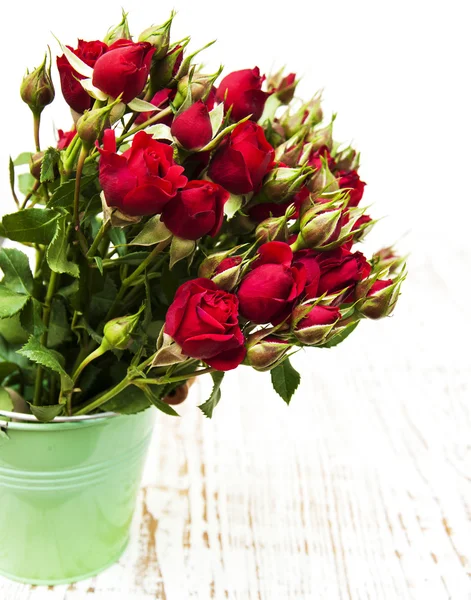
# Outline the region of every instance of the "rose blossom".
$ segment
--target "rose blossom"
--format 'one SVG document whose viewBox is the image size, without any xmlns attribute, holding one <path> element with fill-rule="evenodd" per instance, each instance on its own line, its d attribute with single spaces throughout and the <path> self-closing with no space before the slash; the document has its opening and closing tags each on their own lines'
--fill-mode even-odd
<svg viewBox="0 0 471 600">
<path fill-rule="evenodd" d="M 195 150 L 203 148 L 212 138 L 212 127 L 208 109 L 203 101 L 200 100 L 191 105 L 191 107 L 177 115 L 174 119 L 171 128 L 172 136 L 178 140 L 182 147 L 188 150 Z"/>
<path fill-rule="evenodd" d="M 183 354 L 192 358 L 204 360 L 208 365 L 218 370 L 226 371 L 236 368 L 243 360 L 245 356 L 244 337 L 239 326 L 238 317 L 238 301 L 236 296 L 219 288 L 214 282 L 205 278 L 199 278 L 185 283 L 178 288 L 174 300 L 167 312 L 164 331 L 181 346 Z"/>
<path fill-rule="evenodd" d="M 216 94 L 216 98 L 219 103 L 224 102 L 226 111 L 232 106 L 231 117 L 234 121 L 238 121 L 251 114 L 251 121 L 258 121 L 262 114 L 266 100 L 270 94 L 266 92 L 260 91 L 265 77 L 260 76 L 260 69 L 256 67 L 252 69 L 246 69 L 230 73 L 222 80 Z"/>
<path fill-rule="evenodd" d="M 133 139 L 132 146 L 122 154 L 117 154 L 114 130 L 105 130 L 103 148 L 100 149 L 99 180 L 104 192 L 108 206 L 116 207 L 126 214 L 136 216 L 150 215 L 159 213 L 170 199 L 176 195 L 178 190 L 186 185 L 187 179 L 183 174 L 184 168 L 176 164 L 173 159 L 173 150 L 169 145 L 155 140 L 148 134 L 143 131 L 137 133 Z"/>
</svg>

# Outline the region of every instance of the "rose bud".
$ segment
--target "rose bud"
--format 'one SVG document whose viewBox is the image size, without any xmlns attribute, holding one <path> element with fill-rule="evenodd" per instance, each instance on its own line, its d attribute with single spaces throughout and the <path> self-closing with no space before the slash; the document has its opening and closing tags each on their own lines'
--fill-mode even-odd
<svg viewBox="0 0 471 600">
<path fill-rule="evenodd" d="M 336 241 L 341 231 L 343 213 L 341 209 L 336 210 L 332 209 L 323 210 L 318 206 L 314 206 L 306 211 L 303 215 L 300 222 L 300 232 L 292 250 L 296 251 L 307 248 L 320 249 L 325 245 Z"/>
<path fill-rule="evenodd" d="M 321 159 L 321 165 L 314 174 L 307 184 L 309 191 L 316 194 L 320 194 L 334 192 L 339 189 L 339 184 L 336 177 L 334 176 L 329 167 L 327 160 Z"/>
<path fill-rule="evenodd" d="M 218 71 L 213 74 L 208 75 L 200 73 L 193 73 L 190 78 L 188 75 L 179 80 L 177 88 L 177 94 L 173 105 L 178 109 L 187 100 L 190 90 L 191 92 L 191 100 L 194 102 L 200 100 L 204 101 L 209 110 L 213 107 L 208 105 L 208 101 L 214 105 L 214 99 L 216 92 L 214 92 L 214 84 L 216 80 L 222 72 L 222 66 Z"/>
<path fill-rule="evenodd" d="M 102 108 L 94 109 L 84 112 L 77 122 L 76 126 L 78 135 L 82 141 L 84 149 L 90 150 L 94 146 L 95 142 L 100 140 L 103 134 L 104 130 L 110 126 L 110 116 L 113 109 L 119 102 L 117 99 L 116 101 Z"/>
<path fill-rule="evenodd" d="M 168 88 L 157 91 L 151 100 L 150 103 L 160 110 L 162 110 L 169 107 L 175 96 L 175 91 Z M 142 124 L 156 114 L 156 112 L 148 111 L 140 113 L 135 122 L 136 126 Z M 159 123 L 171 126 L 174 116 L 172 113 L 166 117 L 159 120 Z"/>
<path fill-rule="evenodd" d="M 55 92 L 51 77 L 51 62 L 47 67 L 47 55 L 46 53 L 43 63 L 29 74 L 29 71 L 23 79 L 20 90 L 20 94 L 22 99 L 29 107 L 36 117 L 40 115 L 43 109 L 53 101 L 55 96 Z"/>
<path fill-rule="evenodd" d="M 212 182 L 199 180 L 193 180 L 188 183 L 184 189 L 180 190 L 174 198 L 164 206 L 162 213 L 161 220 L 174 235 L 187 240 L 196 240 L 207 234 L 213 237 L 217 234 L 222 224 L 224 215 L 224 204 L 229 198 L 229 193 L 220 186 Z"/>
<path fill-rule="evenodd" d="M 375 269 L 379 271 L 383 271 L 387 269 L 391 273 L 395 273 L 404 262 L 404 258 L 397 255 L 392 247 L 388 247 L 380 250 L 373 255 L 373 262 Z"/>
<path fill-rule="evenodd" d="M 402 279 L 390 280 L 379 280 L 375 281 L 368 292 L 366 297 L 359 309 L 361 314 L 370 319 L 379 319 L 390 315 L 394 309 L 399 296 Z"/>
<path fill-rule="evenodd" d="M 110 28 L 107 33 L 104 40 L 105 44 L 110 45 L 119 40 L 131 40 L 132 38 L 130 32 L 128 23 L 127 18 L 128 13 L 126 13 L 122 9 L 122 19 L 120 23 L 116 26 L 114 28 Z"/>
<path fill-rule="evenodd" d="M 152 26 L 143 31 L 139 36 L 138 41 L 141 42 L 149 42 L 155 49 L 155 53 L 152 60 L 159 60 L 165 57 L 169 49 L 170 33 L 172 22 L 175 16 L 175 12 L 173 10 L 169 19 L 164 24 L 157 26 Z"/>
<path fill-rule="evenodd" d="M 31 156 L 29 166 L 31 175 L 40 182 L 41 169 L 43 160 L 45 153 L 46 152 L 42 151 L 36 153 Z"/>
<path fill-rule="evenodd" d="M 286 242 L 289 234 L 288 229 L 288 222 L 293 216 L 295 212 L 295 207 L 291 205 L 287 207 L 283 207 L 286 213 L 279 217 L 274 217 L 266 219 L 258 225 L 255 233 L 256 239 L 259 243 L 266 243 L 272 241 L 277 241 Z"/>
<path fill-rule="evenodd" d="M 332 135 L 333 131 L 333 123 L 334 119 L 326 126 L 318 129 L 314 128 L 308 135 L 305 139 L 312 145 L 312 149 L 315 150 L 325 146 L 331 152 L 333 145 L 333 139 Z"/>
<path fill-rule="evenodd" d="M 349 189 L 349 201 L 348 206 L 353 207 L 357 207 L 363 197 L 365 182 L 361 181 L 357 172 L 355 171 L 339 171 L 337 174 L 340 189 Z"/>
<path fill-rule="evenodd" d="M 96 62 L 93 73 L 92 82 L 97 88 L 114 98 L 122 96 L 122 102 L 127 103 L 141 94 L 147 81 L 151 62 L 155 49 L 148 43 L 141 42 L 137 43 L 125 40 L 118 40 L 111 45 L 106 53 L 101 56 Z"/>
<path fill-rule="evenodd" d="M 224 102 L 226 112 L 232 106 L 231 116 L 232 120 L 238 121 L 250 115 L 251 121 L 258 121 L 262 114 L 266 100 L 270 94 L 260 90 L 265 77 L 260 75 L 260 71 L 257 66 L 253 69 L 246 69 L 233 72 L 224 77 L 218 88 L 216 97 L 219 103 Z"/>
<path fill-rule="evenodd" d="M 295 336 L 302 344 L 313 345 L 325 343 L 335 324 L 341 317 L 341 313 L 337 307 L 317 305 L 308 305 L 304 304 L 295 308 L 293 312 L 293 332 Z"/>
<path fill-rule="evenodd" d="M 319 94 L 316 94 L 311 100 L 301 106 L 296 112 L 292 113 L 288 110 L 284 113 L 280 119 L 280 123 L 285 131 L 287 137 L 290 138 L 299 132 L 303 127 L 308 128 L 314 126 L 322 121 L 323 115 L 321 105 L 321 98 Z"/>
<path fill-rule="evenodd" d="M 269 335 L 258 340 L 259 335 L 255 334 L 255 342 L 249 337 L 247 341 L 247 350 L 246 363 L 258 371 L 265 371 L 270 370 L 276 366 L 286 355 L 292 344 L 284 340 L 273 335 Z"/>
<path fill-rule="evenodd" d="M 64 98 L 68 105 L 77 113 L 81 113 L 92 108 L 94 100 L 83 87 L 80 82 L 86 77 L 77 72 L 70 64 L 65 55 L 57 57 L 57 67 L 59 72 L 62 92 Z M 100 41 L 93 41 L 89 42 L 78 39 L 78 47 L 75 49 L 69 46 L 66 47 L 86 64 L 93 68 L 97 60 L 108 50 L 108 46 L 104 43 Z"/>
<path fill-rule="evenodd" d="M 231 133 L 229 138 L 225 139 L 210 162 L 208 173 L 210 178 L 233 194 L 242 194 L 260 190 L 263 179 L 272 166 L 274 155 L 274 150 L 267 142 L 262 128 L 253 122 L 244 122 L 237 126 Z"/>
<path fill-rule="evenodd" d="M 185 150 L 197 150 L 205 146 L 212 138 L 212 127 L 208 109 L 203 101 L 199 100 L 186 110 L 177 115 L 174 119 L 171 128 L 172 135 L 181 145 Z"/>
<path fill-rule="evenodd" d="M 359 165 L 359 155 L 353 148 L 349 147 L 337 153 L 335 157 L 336 168 L 340 171 L 354 171 L 358 169 Z"/>
<path fill-rule="evenodd" d="M 105 130 L 103 149 L 99 149 L 100 153 L 99 170 L 99 179 L 108 206 L 117 208 L 126 215 L 137 216 L 150 215 L 160 213 L 167 202 L 177 194 L 178 189 L 184 188 L 188 180 L 183 174 L 184 168 L 176 164 L 173 159 L 173 150 L 169 145 L 153 139 L 151 135 L 141 131 L 134 136 L 131 147 L 122 154 L 116 154 L 116 144 L 114 130 Z"/>
<path fill-rule="evenodd" d="M 104 337 L 101 346 L 105 349 L 109 349 L 124 350 L 130 347 L 132 343 L 132 333 L 136 328 L 143 309 L 137 312 L 139 313 L 113 319 L 107 322 L 104 327 L 103 332 Z"/>
<path fill-rule="evenodd" d="M 168 52 L 166 56 L 157 61 L 153 60 L 151 64 L 150 75 L 150 85 L 152 92 L 166 88 L 169 86 L 176 76 L 180 68 L 183 58 L 183 53 L 185 46 L 189 43 L 189 38 L 184 43 L 178 44 Z"/>
<path fill-rule="evenodd" d="M 211 367 L 223 371 L 234 369 L 244 360 L 246 352 L 244 344 L 244 338 L 238 322 L 238 301 L 236 296 L 221 289 L 211 280 L 203 278 L 199 278 L 185 283 L 178 288 L 173 301 L 167 312 L 164 331 L 181 346 L 183 354 L 189 357 L 202 360 Z"/>
<path fill-rule="evenodd" d="M 293 99 L 296 87 L 296 73 L 290 73 L 282 79 L 280 84 L 277 89 L 277 96 L 280 101 L 284 104 L 289 104 L 291 101 Z"/>
<path fill-rule="evenodd" d="M 320 253 L 318 259 L 320 270 L 320 276 L 317 293 L 318 295 L 327 294 L 344 290 L 351 290 L 357 282 L 361 281 L 367 278 L 371 271 L 371 267 L 362 253 L 358 252 L 353 253 L 341 247 L 329 252 Z"/>
<path fill-rule="evenodd" d="M 213 275 L 221 273 L 226 270 L 240 264 L 243 259 L 239 256 L 229 256 L 237 249 L 233 249 L 216 253 L 207 256 L 201 263 L 198 271 L 198 276 L 201 277 L 211 278 Z"/>
<path fill-rule="evenodd" d="M 294 301 L 299 297 L 303 290 L 306 282 L 306 273 L 302 266 L 292 265 L 293 253 L 286 243 L 274 241 L 263 245 L 258 250 L 259 257 L 253 264 L 253 268 L 243 279 L 238 291 L 241 315 L 256 324 L 281 322 L 288 315 Z"/>
<path fill-rule="evenodd" d="M 60 129 L 58 131 L 58 135 L 57 150 L 65 150 L 70 144 L 76 136 L 76 130 L 74 129 L 70 131 L 66 132 Z"/>
<path fill-rule="evenodd" d="M 268 200 L 281 203 L 291 200 L 301 188 L 308 177 L 310 177 L 315 171 L 310 167 L 302 166 L 302 167 L 293 168 L 279 167 L 271 171 L 269 175 L 266 179 L 260 192 Z"/>
<path fill-rule="evenodd" d="M 231 256 L 224 259 L 217 268 L 212 278 L 213 282 L 226 291 L 230 291 L 236 287 L 239 282 L 242 266 L 242 256 Z"/>
<path fill-rule="evenodd" d="M 353 241 L 358 242 L 362 241 L 374 223 L 370 216 L 366 215 L 363 215 L 357 219 L 354 224 L 352 229 L 353 233 Z"/>
</svg>

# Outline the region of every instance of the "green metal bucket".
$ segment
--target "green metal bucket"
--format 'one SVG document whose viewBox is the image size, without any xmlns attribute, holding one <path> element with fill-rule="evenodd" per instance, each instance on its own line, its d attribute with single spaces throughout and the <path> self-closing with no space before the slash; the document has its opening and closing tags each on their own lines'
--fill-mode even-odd
<svg viewBox="0 0 471 600">
<path fill-rule="evenodd" d="M 142 471 L 155 419 L 155 410 L 151 408 L 135 415 L 124 415 L 70 422 L 56 422 L 48 424 L 15 422 L 2 423 L 7 434 L 0 437 L 0 574 L 20 582 L 44 585 L 64 584 L 91 577 L 114 563 L 125 549 L 140 483 Z"/>
</svg>

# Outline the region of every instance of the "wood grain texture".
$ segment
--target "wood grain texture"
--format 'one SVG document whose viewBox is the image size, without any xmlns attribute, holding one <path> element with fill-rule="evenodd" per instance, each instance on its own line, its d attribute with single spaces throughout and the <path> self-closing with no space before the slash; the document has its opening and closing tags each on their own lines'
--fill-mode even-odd
<svg viewBox="0 0 471 600">
<path fill-rule="evenodd" d="M 223 599 L 246 600 L 310 599 L 315 600 L 470 600 L 471 596 L 471 467 L 470 354 L 457 340 L 468 340 L 471 333 L 463 299 L 452 292 L 462 270 L 469 266 L 469 254 L 461 252 L 451 261 L 427 260 L 413 266 L 395 317 L 379 323 L 365 323 L 337 350 L 300 352 L 293 361 L 304 374 L 302 385 L 289 408 L 270 390 L 269 376 L 242 369 L 227 376 L 222 400 L 210 422 L 196 408 L 209 391 L 210 380 L 195 385 L 177 420 L 159 415 L 134 522 L 130 546 L 119 563 L 93 580 L 48 589 L 24 586 L 0 579 L 0 600 L 151 600 Z"/>
</svg>

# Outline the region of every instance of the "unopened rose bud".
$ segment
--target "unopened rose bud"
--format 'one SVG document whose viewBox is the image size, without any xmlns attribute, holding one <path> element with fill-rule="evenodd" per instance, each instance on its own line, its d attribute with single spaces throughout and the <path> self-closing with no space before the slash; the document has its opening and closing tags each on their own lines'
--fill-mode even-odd
<svg viewBox="0 0 471 600">
<path fill-rule="evenodd" d="M 171 49 L 164 57 L 157 61 L 152 61 L 150 72 L 150 83 L 152 95 L 159 90 L 169 87 L 177 74 L 183 59 L 183 52 L 189 40 L 185 40 L 185 41 Z"/>
<path fill-rule="evenodd" d="M 293 326 L 293 333 L 298 340 L 303 344 L 310 345 L 318 345 L 326 342 L 333 330 L 335 325 L 341 317 L 341 313 L 337 307 L 316 305 L 300 305 L 294 309 L 292 318 Z"/>
<path fill-rule="evenodd" d="M 322 207 L 314 206 L 306 211 L 301 218 L 300 225 L 300 232 L 296 241 L 291 247 L 295 251 L 307 248 L 320 249 L 328 243 L 332 243 L 340 235 L 343 214 L 341 209 L 332 209 L 322 210 Z"/>
<path fill-rule="evenodd" d="M 296 112 L 287 111 L 280 119 L 280 123 L 283 127 L 288 138 L 289 138 L 296 134 L 303 128 L 309 129 L 322 121 L 323 115 L 321 105 L 321 99 L 320 95 L 316 95 L 311 100 L 303 104 Z"/>
<path fill-rule="evenodd" d="M 169 48 L 170 32 L 172 22 L 175 16 L 175 12 L 172 11 L 170 18 L 162 25 L 152 26 L 143 31 L 139 36 L 138 41 L 141 42 L 147 42 L 154 46 L 155 50 L 153 57 L 154 61 L 162 59 L 167 53 Z"/>
<path fill-rule="evenodd" d="M 296 210 L 294 206 L 290 205 L 283 216 L 279 217 L 273 217 L 266 219 L 259 224 L 256 229 L 256 238 L 259 243 L 264 243 L 272 241 L 278 241 L 287 242 L 289 234 L 288 227 L 288 220 L 294 216 Z"/>
<path fill-rule="evenodd" d="M 402 266 L 404 262 L 404 258 L 396 254 L 392 247 L 388 247 L 380 250 L 373 255 L 373 259 L 372 261 L 374 265 L 376 270 L 381 271 L 388 270 L 390 274 L 395 272 Z"/>
<path fill-rule="evenodd" d="M 105 324 L 103 332 L 104 336 L 102 346 L 104 346 L 108 349 L 125 350 L 132 344 L 132 334 L 138 323 L 143 307 L 137 314 L 116 318 L 109 321 Z"/>
<path fill-rule="evenodd" d="M 123 39 L 128 40 L 132 40 L 132 37 L 130 33 L 127 17 L 128 13 L 126 13 L 122 9 L 122 19 L 120 23 L 116 26 L 109 29 L 103 41 L 105 44 L 110 45 L 118 40 Z"/>
<path fill-rule="evenodd" d="M 213 282 L 217 284 L 222 289 L 226 291 L 231 291 L 237 286 L 240 280 L 242 268 L 242 256 L 231 256 L 224 259 L 217 267 L 212 277 Z"/>
<path fill-rule="evenodd" d="M 379 319 L 390 315 L 394 309 L 399 296 L 402 279 L 390 280 L 379 280 L 375 281 L 369 290 L 364 301 L 359 308 L 360 313 L 366 317 L 372 319 Z"/>
<path fill-rule="evenodd" d="M 306 138 L 309 143 L 310 142 L 314 151 L 324 146 L 330 151 L 332 150 L 333 142 L 333 124 L 334 118 L 326 127 L 316 129 L 313 129 Z"/>
<path fill-rule="evenodd" d="M 357 170 L 359 167 L 359 155 L 353 148 L 349 147 L 336 154 L 335 159 L 336 168 L 339 170 L 348 171 Z"/>
<path fill-rule="evenodd" d="M 289 104 L 294 96 L 296 85 L 296 73 L 291 73 L 283 77 L 283 68 L 278 73 L 269 76 L 267 80 L 267 87 L 269 92 L 274 92 L 282 104 Z"/>
<path fill-rule="evenodd" d="M 214 86 L 215 81 L 219 76 L 222 69 L 219 69 L 216 73 L 207 75 L 199 73 L 195 73 L 191 76 L 187 75 L 178 81 L 177 92 L 173 103 L 176 108 L 180 107 L 186 100 L 190 90 L 192 103 L 199 100 L 206 101 Z"/>
<path fill-rule="evenodd" d="M 114 109 L 120 102 L 118 100 L 105 107 L 84 112 L 77 122 L 76 127 L 77 133 L 82 141 L 85 148 L 89 149 L 93 147 L 96 141 L 100 141 L 104 130 L 110 127 L 111 115 Z"/>
<path fill-rule="evenodd" d="M 44 151 L 32 154 L 30 161 L 30 172 L 36 180 L 40 181 L 41 172 L 41 168 L 45 152 Z"/>
<path fill-rule="evenodd" d="M 331 171 L 329 167 L 328 162 L 323 156 L 320 160 L 321 162 L 321 166 L 314 174 L 307 184 L 309 191 L 313 193 L 320 194 L 334 192 L 339 189 L 339 184 L 336 178 Z"/>
<path fill-rule="evenodd" d="M 44 108 L 54 100 L 55 92 L 51 77 L 51 62 L 49 59 L 49 66 L 47 66 L 47 61 L 48 55 L 46 54 L 43 62 L 40 66 L 30 73 L 28 72 L 23 79 L 20 90 L 20 94 L 22 99 L 29 107 L 35 116 L 39 116 Z"/>
<path fill-rule="evenodd" d="M 198 271 L 198 277 L 210 278 L 238 265 L 242 262 L 242 257 L 238 256 L 231 256 L 232 250 L 215 253 L 205 258 L 201 264 Z"/>
<path fill-rule="evenodd" d="M 269 335 L 258 341 L 255 333 L 255 337 L 249 337 L 247 341 L 247 348 L 246 363 L 258 371 L 265 371 L 270 370 L 278 364 L 285 356 L 288 351 L 291 347 L 290 343 L 273 335 Z"/>
<path fill-rule="evenodd" d="M 357 219 L 354 224 L 352 229 L 353 233 L 353 242 L 359 242 L 363 240 L 373 224 L 373 220 L 367 215 L 363 215 Z"/>
<path fill-rule="evenodd" d="M 280 167 L 270 172 L 262 187 L 260 194 L 269 201 L 280 203 L 286 202 L 293 198 L 303 185 L 304 183 L 314 172 L 313 168 L 306 166 L 293 168 Z"/>
</svg>

